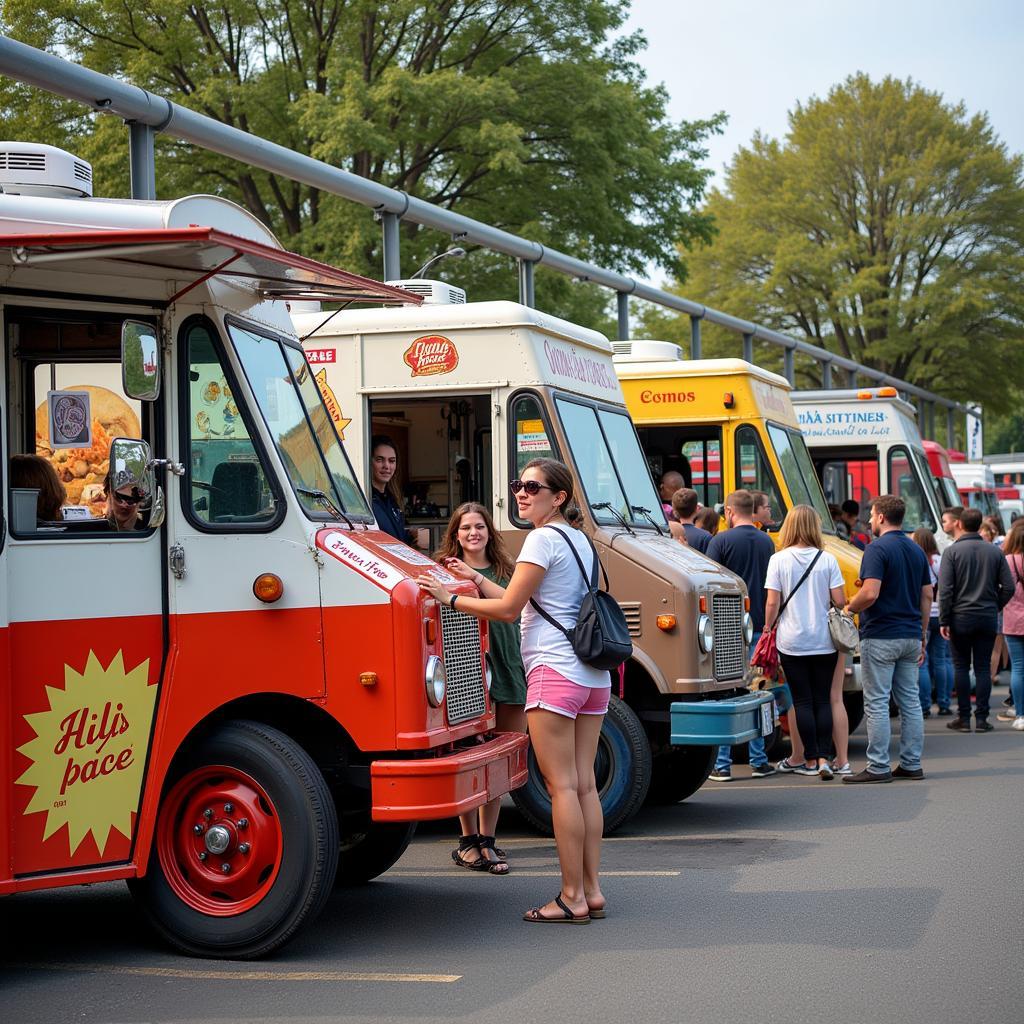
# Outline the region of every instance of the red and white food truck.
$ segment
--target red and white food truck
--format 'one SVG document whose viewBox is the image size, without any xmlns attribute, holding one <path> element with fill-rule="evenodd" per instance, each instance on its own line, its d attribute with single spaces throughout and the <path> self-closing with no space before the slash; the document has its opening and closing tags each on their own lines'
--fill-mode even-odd
<svg viewBox="0 0 1024 1024">
<path fill-rule="evenodd" d="M 125 878 L 160 934 L 192 955 L 253 958 L 279 947 L 322 908 L 336 880 L 366 880 L 387 869 L 407 847 L 416 820 L 454 816 L 524 783 L 526 737 L 495 732 L 487 685 L 486 628 L 435 604 L 411 580 L 424 570 L 424 557 L 379 531 L 291 325 L 289 298 L 414 304 L 418 297 L 285 251 L 261 223 L 228 201 L 199 195 L 165 203 L 90 199 L 89 165 L 51 147 L 1 144 L 0 213 L 0 314 L 4 363 L 4 527 L 0 552 L 0 723 L 6 755 L 0 765 L 0 894 Z M 126 499 L 108 518 L 102 496 L 105 481 Z M 63 502 L 45 504 L 53 478 L 63 484 Z"/>
</svg>

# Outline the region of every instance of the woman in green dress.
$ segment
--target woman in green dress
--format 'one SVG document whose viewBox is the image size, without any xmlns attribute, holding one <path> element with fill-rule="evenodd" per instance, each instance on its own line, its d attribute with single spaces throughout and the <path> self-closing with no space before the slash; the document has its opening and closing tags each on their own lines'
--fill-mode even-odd
<svg viewBox="0 0 1024 1024">
<path fill-rule="evenodd" d="M 443 565 L 453 558 L 462 561 L 469 571 L 476 570 L 474 581 L 478 586 L 485 580 L 504 588 L 512 576 L 516 564 L 506 550 L 487 509 L 479 503 L 467 502 L 455 509 L 439 549 L 434 556 Z M 526 679 L 521 653 L 520 627 L 518 621 L 512 623 L 488 622 L 490 660 L 492 672 L 490 698 L 495 710 L 497 731 L 526 733 Z M 458 849 L 452 852 L 453 860 L 459 867 L 505 875 L 509 869 L 503 853 L 495 847 L 495 835 L 501 800 L 497 798 L 460 817 L 461 834 Z"/>
</svg>

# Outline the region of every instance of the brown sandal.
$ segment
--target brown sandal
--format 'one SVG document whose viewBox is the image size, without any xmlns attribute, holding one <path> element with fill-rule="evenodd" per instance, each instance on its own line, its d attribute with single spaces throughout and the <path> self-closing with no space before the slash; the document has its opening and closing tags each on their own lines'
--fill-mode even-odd
<svg viewBox="0 0 1024 1024">
<path fill-rule="evenodd" d="M 541 908 L 533 908 L 523 915 L 523 920 L 530 923 L 546 923 L 589 924 L 591 920 L 590 912 L 583 915 L 575 915 L 566 904 L 559 892 L 554 901 L 563 912 L 563 917 L 546 917 L 542 915 Z"/>
</svg>

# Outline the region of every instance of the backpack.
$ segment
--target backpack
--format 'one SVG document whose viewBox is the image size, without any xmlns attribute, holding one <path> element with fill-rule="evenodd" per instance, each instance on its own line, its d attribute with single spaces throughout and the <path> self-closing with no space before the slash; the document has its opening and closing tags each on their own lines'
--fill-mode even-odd
<svg viewBox="0 0 1024 1024">
<path fill-rule="evenodd" d="M 632 644 L 624 615 L 617 602 L 608 591 L 608 576 L 588 535 L 584 533 L 594 555 L 594 568 L 589 578 L 574 545 L 567 534 L 557 527 L 551 526 L 567 544 L 577 563 L 587 589 L 580 606 L 576 625 L 569 629 L 564 628 L 532 598 L 530 603 L 539 614 L 566 637 L 580 661 L 597 669 L 614 670 L 632 655 Z M 606 590 L 600 590 L 598 584 L 598 567 L 604 575 Z"/>
</svg>

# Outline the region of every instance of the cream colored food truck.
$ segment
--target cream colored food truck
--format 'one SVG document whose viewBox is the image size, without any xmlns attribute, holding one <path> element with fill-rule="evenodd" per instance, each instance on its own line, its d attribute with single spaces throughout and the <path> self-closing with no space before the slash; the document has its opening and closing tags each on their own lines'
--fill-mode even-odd
<svg viewBox="0 0 1024 1024">
<path fill-rule="evenodd" d="M 742 583 L 710 560 L 670 538 L 655 487 L 623 401 L 607 339 L 596 333 L 513 302 L 485 302 L 345 312 L 294 314 L 296 328 L 318 379 L 344 430 L 360 476 L 368 482 L 370 436 L 386 433 L 397 445 L 411 529 L 420 532 L 423 552 L 433 551 L 453 509 L 467 499 L 485 503 L 514 552 L 520 548 L 526 523 L 519 521 L 508 484 L 534 456 L 554 456 L 573 470 L 579 504 L 630 626 L 635 655 L 627 665 L 619 699 L 613 699 L 599 751 L 597 772 L 609 830 L 632 815 L 647 795 L 673 803 L 691 794 L 704 783 L 713 761 L 712 743 L 750 739 L 749 714 L 758 719 L 760 703 L 744 705 L 745 650 L 750 627 Z M 550 828 L 550 803 L 538 772 L 532 770 L 530 781 L 514 797 L 523 814 L 539 829 Z M 739 699 L 714 708 L 687 715 L 686 709 L 722 696 Z M 722 729 L 722 720 L 743 707 L 740 719 Z"/>
</svg>

